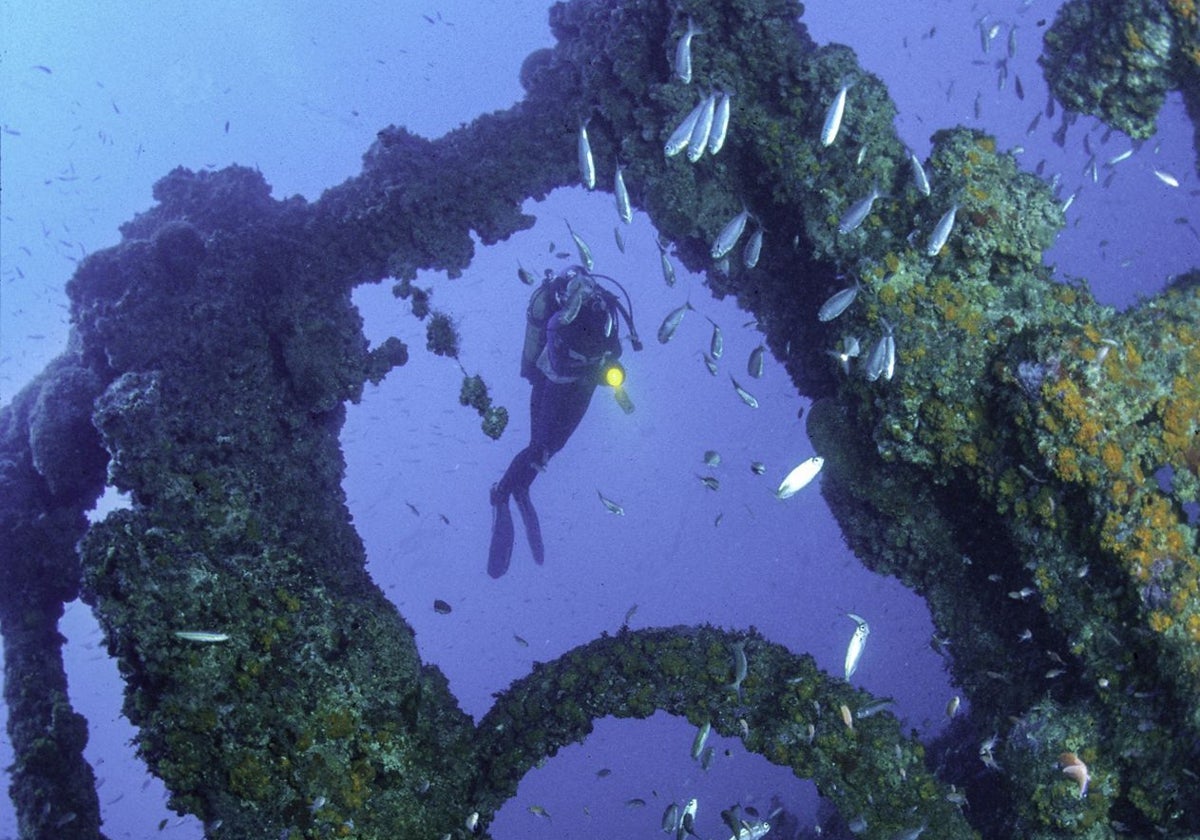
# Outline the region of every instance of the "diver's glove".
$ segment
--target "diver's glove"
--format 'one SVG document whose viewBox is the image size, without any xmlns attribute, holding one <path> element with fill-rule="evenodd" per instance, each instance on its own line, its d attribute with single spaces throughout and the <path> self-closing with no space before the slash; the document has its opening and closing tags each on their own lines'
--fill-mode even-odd
<svg viewBox="0 0 1200 840">
<path fill-rule="evenodd" d="M 510 564 L 514 540 L 514 526 L 508 502 L 508 495 L 500 492 L 494 484 L 489 495 L 493 509 L 493 523 L 488 562 L 488 572 L 491 577 L 498 578 L 506 573 Z"/>
</svg>

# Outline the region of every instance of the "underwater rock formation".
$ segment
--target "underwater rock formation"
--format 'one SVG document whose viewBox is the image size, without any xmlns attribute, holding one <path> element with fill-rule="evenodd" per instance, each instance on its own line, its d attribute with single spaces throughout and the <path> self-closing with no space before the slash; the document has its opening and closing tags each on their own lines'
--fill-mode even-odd
<svg viewBox="0 0 1200 840">
<path fill-rule="evenodd" d="M 1145 139 L 1154 133 L 1157 115 L 1168 91 L 1179 90 L 1195 126 L 1194 143 L 1200 168 L 1200 16 L 1194 0 L 1073 0 L 1063 5 L 1045 39 L 1046 50 L 1041 59 L 1052 92 L 1072 112 L 1092 114 L 1135 139 Z"/>
<path fill-rule="evenodd" d="M 13 668 L 54 652 L 53 623 L 81 580 L 127 683 L 125 712 L 138 728 L 138 750 L 171 791 L 171 804 L 232 836 L 463 837 L 472 811 L 483 828 L 531 764 L 588 733 L 596 717 L 670 711 L 742 739 L 747 748 L 812 779 L 868 837 L 890 838 L 925 825 L 931 837 L 988 837 L 1108 836 L 1114 822 L 1175 837 L 1200 830 L 1195 747 L 1200 730 L 1200 611 L 1197 547 L 1200 283 L 1194 275 L 1123 315 L 1096 305 L 1083 288 L 1058 283 L 1040 258 L 1063 222 L 1059 203 L 988 136 L 958 128 L 935 135 L 928 197 L 914 186 L 885 88 L 843 47 L 813 45 L 788 0 L 732 0 L 720 4 L 573 0 L 550 10 L 557 47 L 530 55 L 522 71 L 526 100 L 432 141 L 390 126 L 365 154 L 363 172 L 312 202 L 273 199 L 255 171 L 172 172 L 155 187 L 156 206 L 124 226 L 122 244 L 87 258 L 69 284 L 75 337 L 67 355 L 2 413 L 5 573 L 39 591 L 0 594 L 8 673 L 13 732 L 52 715 L 77 757 L 82 737 L 51 672 L 39 679 Z M 472 229 L 486 245 L 532 224 L 520 204 L 576 180 L 574 136 L 586 120 L 601 183 L 610 183 L 619 158 L 632 196 L 688 265 L 754 315 L 801 393 L 819 398 L 809 428 L 826 461 L 823 489 L 859 557 L 924 594 L 972 707 L 969 750 L 931 776 L 887 712 L 845 724 L 868 697 L 760 638 L 698 628 L 619 633 L 545 664 L 503 693 L 478 729 L 460 709 L 439 670 L 420 662 L 409 626 L 372 583 L 341 492 L 343 405 L 408 357 L 396 339 L 370 349 L 349 296 L 354 285 L 394 277 L 419 318 L 431 314 L 427 295 L 407 286 L 421 268 L 460 274 L 473 256 Z M 699 96 L 671 79 L 670 55 L 690 16 L 707 34 L 693 71 L 710 88 L 736 91 L 736 127 L 718 158 L 663 158 L 663 142 Z M 13 735 L 20 770 L 13 779 L 23 832 L 40 837 L 66 814 L 38 812 L 37 785 L 73 786 L 78 804 L 58 836 L 97 836 L 86 766 L 37 766 L 40 744 Z M 769 235 L 757 268 L 712 261 L 710 245 L 744 202 Z M 132 504 L 88 529 L 77 556 L 72 548 L 106 473 Z M 819 143 L 827 105 L 848 80 L 855 85 L 836 144 Z M 855 301 L 834 320 L 818 320 L 819 304 L 846 286 L 845 274 L 861 285 Z M 500 434 L 483 382 L 467 376 L 462 397 Z M 455 326 L 433 314 L 429 349 L 454 355 Z M 886 194 L 852 230 L 838 231 L 849 209 L 876 188 Z M 943 785 L 965 783 L 973 805 L 965 816 Z M 1004 772 L 980 765 L 979 739 L 995 735 L 987 754 Z"/>
</svg>

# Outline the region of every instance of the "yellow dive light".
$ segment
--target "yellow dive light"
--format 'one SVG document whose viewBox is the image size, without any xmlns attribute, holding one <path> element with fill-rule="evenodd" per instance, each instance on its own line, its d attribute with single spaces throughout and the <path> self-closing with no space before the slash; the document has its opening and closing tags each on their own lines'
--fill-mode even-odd
<svg viewBox="0 0 1200 840">
<path fill-rule="evenodd" d="M 625 372 L 621 365 L 614 363 L 604 369 L 603 374 L 604 383 L 612 388 L 615 400 L 626 414 L 631 414 L 634 410 L 633 404 L 623 387 Z"/>
<path fill-rule="evenodd" d="M 618 364 L 613 364 L 604 370 L 604 381 L 606 385 L 615 388 L 620 388 L 623 384 L 625 377 L 624 369 Z"/>
</svg>

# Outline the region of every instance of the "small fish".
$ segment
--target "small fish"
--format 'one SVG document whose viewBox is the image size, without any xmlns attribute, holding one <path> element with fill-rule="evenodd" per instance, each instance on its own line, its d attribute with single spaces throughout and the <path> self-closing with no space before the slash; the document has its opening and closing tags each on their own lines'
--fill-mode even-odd
<svg viewBox="0 0 1200 840">
<path fill-rule="evenodd" d="M 757 264 L 761 255 L 764 233 L 762 228 L 758 227 L 751 236 L 748 241 L 743 253 L 743 264 L 748 269 L 754 268 Z"/>
<path fill-rule="evenodd" d="M 623 507 L 617 503 L 607 498 L 597 490 L 600 500 L 608 512 L 618 516 L 626 514 Z"/>
<path fill-rule="evenodd" d="M 513 639 L 522 647 L 529 647 L 529 642 L 520 635 L 514 634 Z"/>
<path fill-rule="evenodd" d="M 935 227 L 930 237 L 926 251 L 927 255 L 931 257 L 937 256 L 946 244 L 953 227 L 958 207 L 955 203 L 949 210 L 945 212 Z"/>
<path fill-rule="evenodd" d="M 714 260 L 720 259 L 731 251 L 744 231 L 746 223 L 750 215 L 748 209 L 744 209 L 726 223 L 713 243 L 710 254 Z"/>
<path fill-rule="evenodd" d="M 784 500 L 794 495 L 810 483 L 820 473 L 825 460 L 819 456 L 813 456 L 800 463 L 786 475 L 776 492 L 777 499 Z"/>
<path fill-rule="evenodd" d="M 1163 183 L 1170 187 L 1175 188 L 1179 186 L 1179 181 L 1175 176 L 1168 172 L 1154 168 L 1153 172 L 1156 177 Z"/>
<path fill-rule="evenodd" d="M 614 238 L 618 248 L 621 253 L 625 253 L 625 245 L 624 238 L 619 226 L 614 226 Z"/>
<path fill-rule="evenodd" d="M 748 660 L 745 651 L 745 640 L 740 640 L 732 645 L 732 650 L 734 657 L 734 678 L 733 682 L 726 686 L 727 689 L 736 691 L 739 699 L 741 698 L 742 684 L 748 673 Z"/>
<path fill-rule="evenodd" d="M 857 229 L 870 214 L 874 203 L 881 195 L 876 184 L 872 189 L 870 193 L 858 201 L 848 209 L 838 222 L 838 233 L 847 234 Z"/>
<path fill-rule="evenodd" d="M 757 379 L 762 377 L 764 371 L 765 347 L 761 344 L 752 350 L 748 360 L 748 372 L 751 377 Z"/>
<path fill-rule="evenodd" d="M 633 798 L 625 801 L 625 807 L 632 809 L 644 807 L 646 805 L 646 801 L 641 798 Z"/>
<path fill-rule="evenodd" d="M 848 729 L 852 730 L 854 729 L 853 722 L 853 716 L 848 705 L 844 703 L 840 705 L 839 709 L 842 720 L 844 724 Z"/>
<path fill-rule="evenodd" d="M 1111 167 L 1131 157 L 1134 150 L 1131 148 L 1109 159 L 1107 162 L 1107 166 Z"/>
<path fill-rule="evenodd" d="M 823 303 L 818 312 L 818 320 L 822 322 L 829 322 L 841 314 L 854 302 L 860 285 L 856 282 L 853 286 L 840 290 L 832 295 Z"/>
<path fill-rule="evenodd" d="M 619 216 L 624 223 L 629 224 L 632 220 L 632 208 L 630 199 L 626 185 L 623 176 L 623 169 L 618 165 L 614 179 L 614 191 L 617 209 Z"/>
<path fill-rule="evenodd" d="M 551 819 L 550 815 L 543 806 L 533 804 L 528 807 L 528 811 L 532 814 L 549 820 Z"/>
<path fill-rule="evenodd" d="M 702 770 L 707 770 L 710 768 L 715 756 L 715 750 L 713 746 L 708 746 L 701 753 L 699 761 Z"/>
<path fill-rule="evenodd" d="M 845 679 L 849 680 L 856 670 L 870 632 L 869 624 L 866 620 L 854 614 L 847 614 L 847 616 L 856 622 L 857 626 L 853 634 L 847 649 L 844 666 Z"/>
<path fill-rule="evenodd" d="M 745 404 L 752 408 L 759 408 L 759 403 L 756 398 L 740 386 L 731 374 L 731 380 L 733 384 L 735 391 Z"/>
<path fill-rule="evenodd" d="M 730 840 L 759 840 L 768 834 L 770 830 L 770 824 L 765 821 L 758 821 L 753 823 L 747 823 L 743 822 L 735 835 L 731 836 Z"/>
<path fill-rule="evenodd" d="M 200 643 L 221 643 L 229 640 L 230 636 L 224 632 L 204 631 L 175 631 L 174 634 L 178 639 Z"/>
<path fill-rule="evenodd" d="M 708 151 L 710 155 L 716 155 L 723 147 L 727 134 L 731 108 L 731 99 L 730 94 L 723 92 L 716 106 L 713 124 L 708 139 Z"/>
<path fill-rule="evenodd" d="M 658 331 L 657 335 L 659 342 L 664 344 L 670 341 L 677 329 L 687 311 L 693 309 L 689 301 L 684 304 L 671 311 L 664 319 Z"/>
<path fill-rule="evenodd" d="M 931 186 L 924 168 L 920 160 L 915 154 L 910 152 L 910 161 L 914 183 L 918 190 L 923 195 L 928 197 L 931 193 Z"/>
<path fill-rule="evenodd" d="M 439 513 L 438 515 L 441 521 L 446 525 L 450 525 L 450 521 L 448 517 L 443 513 Z"/>
<path fill-rule="evenodd" d="M 673 802 L 667 806 L 662 816 L 661 825 L 662 831 L 669 834 L 673 834 L 680 828 L 681 816 L 679 805 Z"/>
<path fill-rule="evenodd" d="M 838 135 L 845 111 L 846 102 L 849 85 L 844 83 L 840 88 L 827 110 L 820 137 L 822 146 L 827 147 L 833 143 Z"/>
<path fill-rule="evenodd" d="M 411 503 L 405 500 L 406 505 L 415 516 L 420 517 L 419 509 Z"/>
<path fill-rule="evenodd" d="M 433 606 L 435 612 L 443 615 L 451 613 L 452 609 L 451 605 L 447 602 L 441 599 L 435 599 Z"/>
<path fill-rule="evenodd" d="M 711 375 L 716 376 L 718 372 L 718 367 L 716 361 L 707 353 L 703 353 L 702 357 L 707 370 L 709 371 Z"/>
<path fill-rule="evenodd" d="M 478 828 L 480 816 L 477 810 L 469 814 L 464 821 L 464 825 L 468 832 L 474 833 Z"/>
<path fill-rule="evenodd" d="M 518 277 L 520 281 L 526 285 L 534 285 L 536 279 L 532 273 L 525 269 L 523 267 L 519 262 L 518 264 Z"/>
<path fill-rule="evenodd" d="M 710 354 L 714 360 L 720 359 L 723 353 L 723 336 L 720 327 L 716 322 L 709 318 L 710 322 L 713 326 L 713 331 L 710 344 Z"/>
<path fill-rule="evenodd" d="M 751 472 L 756 475 L 761 475 L 765 474 L 766 468 L 765 464 L 759 461 L 753 461 L 750 466 Z"/>
<path fill-rule="evenodd" d="M 695 27 L 693 20 L 689 17 L 686 31 L 677 43 L 675 57 L 675 75 L 685 84 L 690 84 L 692 77 L 691 41 L 696 34 L 703 34 L 702 30 Z"/>
<path fill-rule="evenodd" d="M 709 489 L 715 491 L 719 489 L 719 481 L 716 477 L 710 476 L 703 476 L 697 475 L 698 479 Z"/>
<path fill-rule="evenodd" d="M 695 124 L 687 146 L 687 156 L 689 161 L 694 163 L 699 160 L 705 152 L 715 118 L 716 94 L 710 94 L 704 101 L 702 110 Z"/>
<path fill-rule="evenodd" d="M 608 768 L 602 768 L 596 771 L 596 778 L 605 778 L 612 774 L 612 770 Z"/>
<path fill-rule="evenodd" d="M 960 707 L 961 699 L 958 695 L 954 695 L 947 704 L 946 709 L 946 717 L 950 719 L 954 718 Z"/>
<path fill-rule="evenodd" d="M 627 610 L 624 616 L 622 626 L 627 626 L 632 618 L 636 613 L 639 606 L 635 603 Z"/>
<path fill-rule="evenodd" d="M 892 326 L 884 320 L 885 331 L 867 358 L 865 374 L 868 381 L 875 381 L 881 377 L 886 381 L 890 381 L 894 373 L 895 363 L 895 344 Z"/>
<path fill-rule="evenodd" d="M 590 271 L 594 268 L 594 261 L 590 249 L 586 243 L 573 229 L 568 221 L 564 219 L 567 225 L 570 234 L 577 248 L 582 263 L 587 270 Z"/>
<path fill-rule="evenodd" d="M 590 191 L 595 185 L 595 167 L 585 123 L 581 123 L 579 128 L 577 146 L 580 175 L 583 183 Z"/>
<path fill-rule="evenodd" d="M 669 287 L 674 286 L 676 279 L 673 267 L 666 250 L 662 247 L 660 242 L 660 263 L 665 283 Z"/>
<path fill-rule="evenodd" d="M 711 721 L 706 720 L 699 729 L 694 739 L 691 754 L 693 759 L 698 759 L 704 749 L 706 743 L 711 731 Z"/>
<path fill-rule="evenodd" d="M 688 145 L 697 122 L 707 105 L 707 99 L 700 101 L 670 135 L 664 146 L 665 157 L 672 157 L 685 149 Z"/>
<path fill-rule="evenodd" d="M 721 456 L 716 450 L 708 450 L 704 453 L 703 462 L 706 466 L 713 467 L 719 466 L 721 462 Z"/>
</svg>

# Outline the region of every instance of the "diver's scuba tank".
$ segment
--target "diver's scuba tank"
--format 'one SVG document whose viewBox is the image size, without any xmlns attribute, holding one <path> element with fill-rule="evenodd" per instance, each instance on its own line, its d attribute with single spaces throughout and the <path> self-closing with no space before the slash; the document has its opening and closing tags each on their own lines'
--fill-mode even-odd
<svg viewBox="0 0 1200 840">
<path fill-rule="evenodd" d="M 614 361 L 604 365 L 601 374 L 602 383 L 612 388 L 615 400 L 626 414 L 631 414 L 634 410 L 634 406 L 623 386 L 625 375 L 624 367 Z"/>
</svg>

